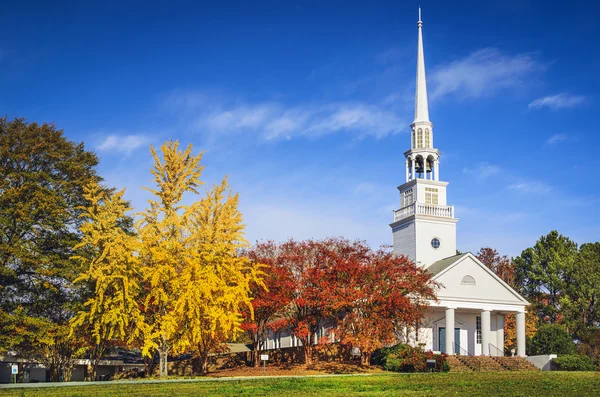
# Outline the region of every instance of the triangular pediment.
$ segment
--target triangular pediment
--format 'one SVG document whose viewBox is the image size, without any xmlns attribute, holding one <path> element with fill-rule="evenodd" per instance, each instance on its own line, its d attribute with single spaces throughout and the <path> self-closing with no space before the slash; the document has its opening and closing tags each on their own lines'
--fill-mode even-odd
<svg viewBox="0 0 600 397">
<path fill-rule="evenodd" d="M 471 252 L 442 260 L 432 264 L 429 268 L 433 275 L 433 279 L 442 285 L 438 292 L 438 298 L 442 299 L 447 298 L 478 302 L 528 305 L 527 301 L 483 264 Z"/>
</svg>

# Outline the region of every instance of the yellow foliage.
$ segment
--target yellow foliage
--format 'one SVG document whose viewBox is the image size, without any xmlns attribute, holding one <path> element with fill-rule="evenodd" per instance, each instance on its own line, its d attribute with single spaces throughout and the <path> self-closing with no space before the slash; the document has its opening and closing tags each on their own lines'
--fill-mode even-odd
<svg viewBox="0 0 600 397">
<path fill-rule="evenodd" d="M 203 167 L 199 165 L 203 154 L 193 157 L 191 144 L 183 151 L 179 150 L 178 142 L 169 141 L 161 146 L 162 160 L 152 146 L 150 150 L 155 162 L 151 170 L 157 189 L 145 188 L 156 196 L 157 200 L 149 200 L 150 208 L 143 212 L 138 228 L 141 244 L 141 254 L 143 273 L 148 288 L 144 301 L 146 321 L 149 327 L 145 336 L 142 350 L 144 355 L 151 355 L 151 351 L 157 349 L 166 355 L 178 330 L 179 322 L 175 315 L 174 309 L 181 286 L 180 274 L 185 264 L 187 238 L 185 227 L 185 217 L 178 211 L 187 209 L 179 204 L 185 193 L 198 193 L 196 189 L 201 183 L 200 178 Z"/>
<path fill-rule="evenodd" d="M 241 309 L 245 306 L 251 309 L 250 282 L 255 281 L 260 283 L 261 270 L 245 258 L 237 255 L 237 249 L 248 246 L 243 237 L 244 226 L 238 207 L 238 196 L 231 193 L 226 180 L 206 192 L 206 196 L 190 206 L 180 205 L 185 193 L 199 195 L 196 189 L 201 183 L 200 178 L 203 169 L 200 165 L 201 155 L 194 157 L 189 145 L 184 152 L 180 150 L 177 142 L 169 141 L 161 146 L 162 160 L 151 147 L 154 160 L 152 172 L 157 187 L 149 190 L 158 198 L 150 201 L 150 208 L 143 213 L 138 228 L 142 244 L 141 253 L 143 272 L 148 285 L 148 290 L 144 303 L 149 330 L 144 341 L 143 353 L 149 356 L 151 351 L 158 350 L 161 354 L 161 374 L 166 374 L 166 352 L 172 350 L 176 353 L 192 350 L 204 357 L 209 350 L 215 350 L 228 339 L 236 337 L 241 331 Z"/>
<path fill-rule="evenodd" d="M 73 257 L 82 262 L 87 270 L 74 280 L 75 283 L 90 282 L 95 294 L 85 302 L 84 307 L 71 321 L 71 334 L 76 329 L 83 326 L 88 327 L 97 345 L 113 339 L 128 340 L 137 336 L 143 323 L 138 303 L 140 288 L 138 281 L 139 260 L 136 254 L 138 249 L 137 238 L 125 230 L 126 212 L 130 210 L 130 206 L 123 198 L 124 190 L 111 194 L 94 182 L 84 187 L 84 196 L 90 205 L 83 208 L 82 216 L 85 220 L 80 229 L 83 235 L 82 241 L 74 248 L 83 254 Z"/>
<path fill-rule="evenodd" d="M 505 340 L 504 345 L 504 351 L 511 351 L 516 349 L 516 317 L 514 313 L 505 316 L 504 329 Z M 538 318 L 533 311 L 527 311 L 525 319 L 526 337 L 531 338 L 536 334 L 538 328 L 537 323 Z"/>
<path fill-rule="evenodd" d="M 244 227 L 241 214 L 238 209 L 239 199 L 237 194 L 232 195 L 225 178 L 220 185 L 216 185 L 206 192 L 206 197 L 193 204 L 185 214 L 187 230 L 189 235 L 186 265 L 182 270 L 180 295 L 176 308 L 177 315 L 186 326 L 176 346 L 178 351 L 184 351 L 191 347 L 202 357 L 229 339 L 235 339 L 241 332 L 240 325 L 242 321 L 241 308 L 246 307 L 252 311 L 250 291 L 250 282 L 262 283 L 260 267 L 254 264 L 245 257 L 237 255 L 237 249 L 249 246 L 243 237 Z"/>
</svg>

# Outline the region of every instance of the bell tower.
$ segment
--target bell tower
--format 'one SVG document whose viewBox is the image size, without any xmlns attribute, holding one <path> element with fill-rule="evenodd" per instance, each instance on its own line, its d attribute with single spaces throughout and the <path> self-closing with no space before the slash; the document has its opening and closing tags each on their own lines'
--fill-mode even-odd
<svg viewBox="0 0 600 397">
<path fill-rule="evenodd" d="M 421 12 L 419 8 L 417 65 L 414 121 L 411 125 L 411 148 L 404 153 L 406 182 L 398 187 L 400 194 L 400 209 L 394 211 L 393 223 L 390 224 L 393 235 L 393 249 L 396 254 L 404 255 L 419 265 L 426 267 L 439 260 L 456 254 L 456 223 L 458 219 L 454 218 L 454 207 L 446 204 L 446 188 L 449 182 L 441 182 L 439 176 L 439 167 L 440 151 L 434 148 L 433 125 L 429 119 L 422 29 Z"/>
</svg>

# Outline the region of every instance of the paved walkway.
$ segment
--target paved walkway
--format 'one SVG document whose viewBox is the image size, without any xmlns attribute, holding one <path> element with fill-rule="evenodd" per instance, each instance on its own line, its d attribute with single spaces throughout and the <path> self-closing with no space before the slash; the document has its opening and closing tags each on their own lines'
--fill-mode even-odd
<svg viewBox="0 0 600 397">
<path fill-rule="evenodd" d="M 181 379 L 166 379 L 162 380 L 158 379 L 121 380 L 109 381 L 103 381 L 51 382 L 29 383 L 5 384 L 0 384 L 0 389 L 27 388 L 38 388 L 61 387 L 99 385 L 140 384 L 171 383 L 215 382 L 252 380 L 277 379 L 302 378 L 348 377 L 359 376 L 366 376 L 381 375 L 381 373 L 367 373 L 365 374 L 329 374 L 307 375 L 279 375 L 228 377 L 218 377 L 213 378 L 209 377 L 185 378 Z"/>
</svg>

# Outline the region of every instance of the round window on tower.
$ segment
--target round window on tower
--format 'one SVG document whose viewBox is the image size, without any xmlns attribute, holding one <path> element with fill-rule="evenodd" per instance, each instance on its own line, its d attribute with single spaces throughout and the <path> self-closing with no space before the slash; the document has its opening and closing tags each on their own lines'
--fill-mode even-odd
<svg viewBox="0 0 600 397">
<path fill-rule="evenodd" d="M 441 244 L 440 245 L 440 240 L 437 238 L 433 238 L 431 241 L 431 245 L 434 249 L 438 249 L 439 248 Z"/>
</svg>

